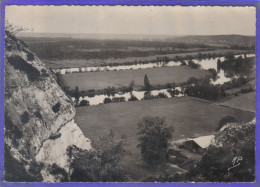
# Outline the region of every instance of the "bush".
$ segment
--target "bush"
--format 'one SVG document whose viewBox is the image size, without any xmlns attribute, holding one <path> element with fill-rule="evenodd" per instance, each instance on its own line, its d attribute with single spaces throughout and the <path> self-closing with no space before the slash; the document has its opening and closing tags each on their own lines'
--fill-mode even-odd
<svg viewBox="0 0 260 187">
<path fill-rule="evenodd" d="M 241 93 L 247 93 L 255 91 L 252 87 L 250 87 L 248 88 L 242 89 L 238 92 Z"/>
<path fill-rule="evenodd" d="M 57 177 L 61 178 L 61 182 L 67 182 L 69 181 L 68 177 L 68 173 L 62 168 L 61 168 L 55 164 L 52 164 L 50 170 L 50 174 L 54 175 L 55 176 L 59 176 Z"/>
<path fill-rule="evenodd" d="M 112 102 L 125 102 L 125 98 L 123 97 L 114 97 L 112 100 Z"/>
<path fill-rule="evenodd" d="M 111 87 L 113 88 L 109 87 L 105 89 L 104 90 L 104 94 L 110 96 L 110 95 L 114 96 L 116 92 L 115 87 Z"/>
<path fill-rule="evenodd" d="M 57 104 L 55 104 L 52 108 L 53 112 L 58 113 L 60 110 L 61 105 L 59 101 Z"/>
<path fill-rule="evenodd" d="M 105 98 L 103 102 L 104 104 L 111 103 L 113 101 L 109 98 Z"/>
<path fill-rule="evenodd" d="M 70 176 L 72 182 L 125 182 L 130 180 L 126 175 L 126 173 L 119 165 L 120 160 L 123 158 L 126 152 L 125 144 L 126 144 L 125 140 L 116 140 L 111 133 L 105 136 L 101 138 L 97 141 L 93 142 L 93 150 L 87 151 L 82 150 L 74 146 L 68 147 L 67 152 L 70 159 L 73 155 L 74 157 L 70 169 L 72 172 Z"/>
<path fill-rule="evenodd" d="M 88 92 L 86 95 L 91 98 L 91 97 L 95 97 L 96 94 L 91 92 Z"/>
<path fill-rule="evenodd" d="M 142 99 L 146 100 L 153 99 L 156 97 L 152 95 L 151 92 L 147 92 L 144 94 L 144 98 Z"/>
<path fill-rule="evenodd" d="M 80 96 L 78 85 L 77 87 L 76 85 L 74 95 L 76 103 L 77 104 L 78 104 Z"/>
<path fill-rule="evenodd" d="M 35 60 L 34 54 L 28 51 L 27 53 L 27 57 L 28 61 L 32 61 Z"/>
<path fill-rule="evenodd" d="M 164 93 L 160 93 L 155 97 L 158 98 L 168 98 L 168 96 Z"/>
<path fill-rule="evenodd" d="M 46 77 L 50 76 L 49 75 L 46 70 L 47 69 L 41 69 L 42 76 Z"/>
<path fill-rule="evenodd" d="M 191 60 L 190 61 L 189 59 L 188 64 L 191 68 L 196 69 L 200 68 L 200 65 L 195 63 Z"/>
<path fill-rule="evenodd" d="M 167 158 L 167 154 L 168 142 L 172 137 L 173 127 L 167 125 L 165 119 L 158 117 L 145 117 L 137 124 L 138 128 L 138 135 L 140 135 L 138 139 L 140 143 L 138 145 L 141 149 L 142 158 L 146 163 L 154 165 L 163 162 Z"/>
<path fill-rule="evenodd" d="M 7 59 L 10 64 L 14 67 L 14 69 L 21 71 L 27 74 L 28 79 L 31 81 L 37 81 L 39 79 L 40 75 L 40 73 L 38 69 L 34 67 L 30 64 L 26 62 L 23 58 L 17 55 L 13 55 L 7 58 Z"/>
<path fill-rule="evenodd" d="M 24 112 L 20 117 L 23 124 L 24 122 L 24 124 L 29 122 L 30 118 L 30 117 L 28 112 Z"/>
<path fill-rule="evenodd" d="M 131 94 L 131 96 L 128 101 L 134 101 L 138 100 L 135 96 Z"/>
<path fill-rule="evenodd" d="M 80 104 L 78 105 L 83 106 L 90 106 L 89 101 L 87 100 L 81 100 Z"/>
<path fill-rule="evenodd" d="M 215 69 L 211 68 L 207 70 L 212 73 L 213 80 L 215 81 L 217 78 L 217 71 Z"/>
<path fill-rule="evenodd" d="M 144 86 L 146 91 L 150 91 L 151 89 L 151 85 L 148 78 L 147 74 L 145 74 L 144 79 Z"/>
<path fill-rule="evenodd" d="M 216 129 L 217 131 L 221 129 L 225 124 L 229 123 L 236 122 L 236 119 L 234 117 L 230 116 L 226 116 L 222 118 L 219 122 L 218 128 Z"/>
</svg>

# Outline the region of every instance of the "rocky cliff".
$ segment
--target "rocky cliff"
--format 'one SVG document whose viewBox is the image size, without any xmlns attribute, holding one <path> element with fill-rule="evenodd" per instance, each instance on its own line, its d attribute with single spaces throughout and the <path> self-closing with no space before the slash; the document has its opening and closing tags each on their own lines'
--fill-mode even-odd
<svg viewBox="0 0 260 187">
<path fill-rule="evenodd" d="M 57 84 L 55 79 L 55 75 L 40 61 L 36 55 L 31 52 L 23 41 L 18 39 L 11 32 L 5 31 L 5 138 L 5 181 L 38 181 L 53 182 L 62 180 L 60 176 L 53 169 L 53 168 L 60 171 L 67 171 L 69 166 L 66 150 L 70 145 L 74 145 L 82 149 L 89 150 L 91 147 L 90 141 L 83 134 L 77 125 L 74 121 L 75 111 L 72 100 L 65 94 Z"/>
</svg>

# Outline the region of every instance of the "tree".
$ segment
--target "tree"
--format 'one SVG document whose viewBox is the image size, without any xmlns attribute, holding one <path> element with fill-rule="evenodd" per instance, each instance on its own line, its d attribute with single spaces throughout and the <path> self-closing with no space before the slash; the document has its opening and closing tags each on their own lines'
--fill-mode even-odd
<svg viewBox="0 0 260 187">
<path fill-rule="evenodd" d="M 129 91 L 132 92 L 134 88 L 134 80 L 132 80 L 129 85 Z"/>
<path fill-rule="evenodd" d="M 221 60 L 219 58 L 217 61 L 217 67 L 218 73 L 220 71 L 221 65 Z"/>
<path fill-rule="evenodd" d="M 172 126 L 168 126 L 164 118 L 156 117 L 151 117 L 147 116 L 149 117 L 144 117 L 138 124 L 138 135 L 140 135 L 139 139 L 138 137 L 140 143 L 138 145 L 141 149 L 142 158 L 146 163 L 154 165 L 158 164 L 162 162 L 166 159 L 167 155 L 168 142 L 172 137 L 172 133 L 174 130 Z"/>
<path fill-rule="evenodd" d="M 144 84 L 146 91 L 150 91 L 151 87 L 147 74 L 145 74 L 144 79 Z"/>
<path fill-rule="evenodd" d="M 132 93 L 131 96 L 128 101 L 134 101 L 138 100 Z"/>
<path fill-rule="evenodd" d="M 78 86 L 76 86 L 74 94 L 75 99 L 76 103 L 77 104 L 78 104 L 80 95 Z"/>
<path fill-rule="evenodd" d="M 232 52 L 228 52 L 227 54 L 226 52 L 225 59 L 228 60 L 234 60 L 235 56 L 234 58 L 234 53 Z"/>
<path fill-rule="evenodd" d="M 114 133 L 111 129 L 109 134 L 104 136 L 97 141 L 93 141 L 93 149 L 89 151 L 81 150 L 75 146 L 71 146 L 67 148 L 67 154 L 70 160 L 72 160 L 69 170 L 70 181 L 73 182 L 124 182 L 129 181 L 125 171 L 120 167 L 119 163 L 121 159 L 125 156 L 126 151 L 127 151 L 125 147 L 126 141 L 125 139 L 118 139 L 120 140 L 115 139 Z"/>
<path fill-rule="evenodd" d="M 222 118 L 219 122 L 218 128 L 216 129 L 217 131 L 221 129 L 225 124 L 229 123 L 236 122 L 236 119 L 234 117 L 230 116 L 226 116 Z"/>
<path fill-rule="evenodd" d="M 66 85 L 66 84 L 61 74 L 59 73 L 54 74 L 57 76 L 55 76 L 56 80 L 57 83 L 65 93 L 69 94 L 70 93 L 70 95 L 71 95 L 70 91 L 69 93 L 70 87 Z"/>
<path fill-rule="evenodd" d="M 11 34 L 15 36 L 16 34 L 23 31 L 27 31 L 29 29 L 20 26 L 16 26 L 8 22 L 8 20 L 6 20 L 5 23 L 5 31 L 7 31 Z"/>
<path fill-rule="evenodd" d="M 88 100 L 83 99 L 83 101 L 82 99 L 79 105 L 82 106 L 90 106 L 90 105 Z"/>
<path fill-rule="evenodd" d="M 113 101 L 109 98 L 105 98 L 103 102 L 104 104 L 111 103 Z"/>
</svg>

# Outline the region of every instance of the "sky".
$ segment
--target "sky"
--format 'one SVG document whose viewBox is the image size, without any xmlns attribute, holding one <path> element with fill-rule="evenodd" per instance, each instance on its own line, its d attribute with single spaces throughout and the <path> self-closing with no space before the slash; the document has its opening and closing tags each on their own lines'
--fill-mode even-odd
<svg viewBox="0 0 260 187">
<path fill-rule="evenodd" d="M 65 6 L 20 6 L 12 5 L 5 8 L 5 17 L 8 22 L 18 26 L 23 26 L 29 30 L 26 32 L 45 33 L 84 34 L 124 34 L 147 35 L 223 35 L 228 34 L 255 35 L 256 12 L 254 7 L 221 7 L 217 6 L 213 7 L 198 7 L 164 6 Z"/>
</svg>

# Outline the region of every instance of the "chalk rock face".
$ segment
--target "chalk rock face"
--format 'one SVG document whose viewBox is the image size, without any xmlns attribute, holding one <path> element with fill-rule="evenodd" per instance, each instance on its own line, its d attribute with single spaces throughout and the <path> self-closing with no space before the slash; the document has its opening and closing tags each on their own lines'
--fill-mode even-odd
<svg viewBox="0 0 260 187">
<path fill-rule="evenodd" d="M 65 169 L 68 173 L 69 168 L 68 157 L 66 153 L 66 149 L 71 145 L 75 145 L 79 148 L 85 150 L 89 150 L 91 147 L 89 139 L 85 138 L 83 134 L 75 122 L 74 124 L 74 120 L 73 120 L 69 122 L 59 130 L 60 136 L 59 138 L 55 139 L 49 139 L 44 142 L 42 147 L 39 152 L 36 156 L 36 161 L 38 162 L 42 162 L 50 164 L 56 164 L 61 167 Z"/>
<path fill-rule="evenodd" d="M 78 148 L 89 150 L 91 147 L 89 139 L 85 138 L 78 126 L 74 123 L 75 109 L 72 100 L 61 89 L 56 82 L 54 74 L 29 50 L 24 42 L 18 39 L 8 31 L 5 32 L 5 138 L 5 156 L 9 159 L 5 159 L 5 181 L 21 181 L 25 180 L 32 181 L 43 181 L 49 175 L 46 171 L 46 167 L 52 164 L 67 171 L 69 165 L 66 154 L 67 147 L 73 145 L 80 147 Z M 12 162 L 18 164 L 22 171 L 14 171 L 17 173 L 12 173 Z M 41 170 L 44 170 L 45 175 L 41 175 Z"/>
</svg>

